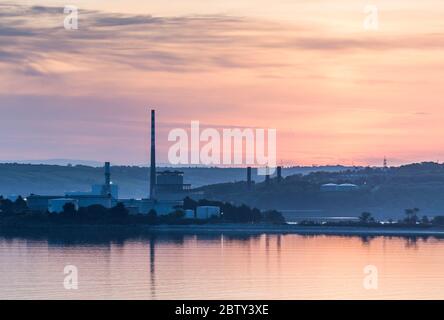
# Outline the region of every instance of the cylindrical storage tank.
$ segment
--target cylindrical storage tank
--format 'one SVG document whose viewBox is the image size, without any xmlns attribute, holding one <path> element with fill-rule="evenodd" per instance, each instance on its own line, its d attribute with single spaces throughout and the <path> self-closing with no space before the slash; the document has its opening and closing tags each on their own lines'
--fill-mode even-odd
<svg viewBox="0 0 444 320">
<path fill-rule="evenodd" d="M 329 183 L 321 185 L 321 191 L 326 192 L 338 191 L 338 185 L 333 183 Z"/>
</svg>

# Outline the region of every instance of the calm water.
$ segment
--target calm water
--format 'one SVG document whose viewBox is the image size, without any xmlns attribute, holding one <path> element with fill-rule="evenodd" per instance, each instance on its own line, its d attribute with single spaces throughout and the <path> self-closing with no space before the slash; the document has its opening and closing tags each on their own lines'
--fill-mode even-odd
<svg viewBox="0 0 444 320">
<path fill-rule="evenodd" d="M 424 239 L 387 238 L 381 237 L 366 239 L 355 237 L 322 236 L 310 237 L 294 235 L 276 236 L 256 236 L 240 238 L 224 236 L 178 236 L 170 237 L 157 235 L 145 238 L 93 243 L 84 243 L 60 239 L 38 240 L 27 240 L 19 238 L 0 238 L 0 299 L 26 298 L 85 299 L 322 299 L 353 299 L 397 298 L 444 299 L 444 241 L 432 238 Z M 79 289 L 75 291 L 64 290 L 63 283 L 65 265 L 76 265 L 79 273 Z M 378 269 L 378 290 L 365 290 L 363 284 L 365 275 L 363 270 L 366 265 L 375 265 Z"/>
</svg>

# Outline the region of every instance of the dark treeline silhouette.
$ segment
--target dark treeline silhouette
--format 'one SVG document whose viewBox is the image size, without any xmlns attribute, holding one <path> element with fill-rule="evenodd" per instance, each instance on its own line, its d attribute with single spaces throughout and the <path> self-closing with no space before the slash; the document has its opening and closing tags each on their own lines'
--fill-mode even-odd
<svg viewBox="0 0 444 320">
<path fill-rule="evenodd" d="M 362 212 L 360 216 L 358 221 L 320 222 L 313 221 L 309 220 L 302 221 L 299 225 L 310 226 L 317 226 L 321 225 L 328 226 L 351 226 L 374 227 L 405 227 L 409 228 L 416 227 L 423 228 L 439 226 L 439 227 L 444 226 L 444 216 L 437 216 L 431 219 L 424 215 L 421 219 L 418 216 L 420 209 L 418 208 L 410 208 L 405 210 L 405 218 L 394 221 L 393 219 L 389 219 L 384 222 L 378 221 L 374 218 L 370 212 Z"/>
<path fill-rule="evenodd" d="M 20 196 L 14 201 L 12 201 L 8 199 L 4 199 L 3 196 L 0 196 L 0 212 L 11 213 L 22 213 L 26 211 L 28 209 L 26 201 Z"/>
<path fill-rule="evenodd" d="M 177 210 L 168 215 L 164 215 L 158 216 L 156 211 L 152 210 L 147 214 L 130 215 L 128 211 L 122 203 L 119 203 L 115 206 L 109 209 L 99 205 L 93 205 L 86 207 L 82 207 L 77 210 L 72 203 L 65 204 L 62 212 L 58 213 L 40 212 L 33 212 L 24 207 L 19 210 L 15 202 L 4 199 L 0 201 L 0 225 L 17 226 L 35 226 L 51 224 L 74 225 L 142 225 L 146 224 L 150 225 L 161 224 L 202 224 L 208 222 L 204 220 L 183 219 L 184 215 L 182 210 Z"/>
<path fill-rule="evenodd" d="M 31 223 L 36 225 L 48 223 L 59 224 L 75 224 L 108 225 L 123 224 L 127 225 L 150 224 L 197 224 L 225 222 L 236 223 L 267 223 L 276 224 L 285 223 L 285 220 L 279 212 L 273 211 L 262 212 L 255 208 L 251 208 L 245 205 L 240 206 L 236 206 L 226 203 L 204 200 L 196 202 L 188 198 L 185 199 L 183 208 L 178 207 L 175 211 L 167 215 L 158 215 L 154 209 L 146 214 L 130 215 L 128 211 L 122 203 L 119 203 L 114 207 L 108 209 L 100 205 L 93 205 L 86 207 L 82 207 L 77 210 L 72 203 L 65 204 L 62 212 L 58 213 L 40 212 L 32 212 L 28 209 L 25 201 L 20 197 L 14 202 L 10 200 L 0 197 L 0 222 L 4 225 L 19 225 Z M 209 220 L 193 219 L 185 219 L 185 215 L 184 210 L 189 209 L 195 210 L 198 205 L 208 205 L 220 207 L 224 215 L 211 217 Z"/>
<path fill-rule="evenodd" d="M 235 205 L 231 203 L 211 200 L 202 200 L 196 201 L 190 198 L 185 198 L 183 207 L 179 207 L 173 212 L 167 215 L 158 215 L 154 209 L 147 214 L 131 215 L 121 202 L 109 209 L 99 205 L 94 205 L 77 210 L 73 204 L 66 203 L 61 213 L 33 212 L 29 210 L 25 200 L 20 196 L 14 201 L 0 197 L 0 225 L 10 225 L 14 226 L 48 224 L 116 225 L 133 225 L 180 224 L 230 223 L 252 223 L 285 224 L 285 219 L 281 213 L 274 210 L 264 211 L 244 205 Z M 320 222 L 309 220 L 299 222 L 300 226 L 344 226 L 367 227 L 400 227 L 409 228 L 444 227 L 444 216 L 437 216 L 430 219 L 426 216 L 419 217 L 421 210 L 417 208 L 405 209 L 405 218 L 397 220 L 388 219 L 384 222 L 379 221 L 373 217 L 372 213 L 366 211 L 361 213 L 358 221 Z M 194 210 L 199 206 L 219 206 L 222 214 L 206 220 L 193 219 L 185 218 L 185 210 Z"/>
<path fill-rule="evenodd" d="M 184 210 L 195 210 L 199 206 L 216 206 L 221 208 L 221 212 L 223 213 L 220 218 L 214 218 L 223 222 L 244 223 L 264 223 L 281 224 L 285 223 L 285 219 L 280 212 L 273 210 L 262 212 L 256 208 L 251 208 L 246 205 L 241 205 L 237 206 L 226 202 L 214 201 L 205 199 L 196 201 L 188 197 L 184 199 Z"/>
</svg>

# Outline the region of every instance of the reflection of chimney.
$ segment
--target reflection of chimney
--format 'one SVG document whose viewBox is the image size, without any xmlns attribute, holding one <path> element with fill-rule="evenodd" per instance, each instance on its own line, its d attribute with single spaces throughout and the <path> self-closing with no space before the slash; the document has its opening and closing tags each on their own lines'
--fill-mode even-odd
<svg viewBox="0 0 444 320">
<path fill-rule="evenodd" d="M 283 167 L 279 166 L 277 168 L 277 178 L 278 182 L 281 182 L 282 180 L 282 168 Z"/>
<path fill-rule="evenodd" d="M 105 188 L 104 192 L 106 196 L 107 195 L 111 193 L 111 182 L 110 175 L 111 177 L 110 168 L 110 162 L 105 162 Z"/>
<path fill-rule="evenodd" d="M 155 139 L 155 110 L 151 110 L 151 154 L 150 175 L 150 199 L 154 199 L 155 197 L 156 174 L 156 157 L 155 152 L 156 154 Z"/>
<path fill-rule="evenodd" d="M 270 176 L 269 169 L 267 166 L 266 171 L 265 181 L 268 185 L 270 182 Z"/>
<path fill-rule="evenodd" d="M 250 189 L 252 184 L 252 169 L 251 167 L 247 167 L 247 183 L 248 189 Z"/>
</svg>

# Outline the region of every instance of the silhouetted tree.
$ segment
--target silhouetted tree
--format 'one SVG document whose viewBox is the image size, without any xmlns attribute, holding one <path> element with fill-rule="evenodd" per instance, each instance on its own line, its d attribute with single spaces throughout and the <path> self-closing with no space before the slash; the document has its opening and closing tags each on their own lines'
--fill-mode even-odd
<svg viewBox="0 0 444 320">
<path fill-rule="evenodd" d="M 175 210 L 175 211 L 169 214 L 168 216 L 173 219 L 180 219 L 184 218 L 185 214 L 183 210 Z"/>
<path fill-rule="evenodd" d="M 157 220 L 157 212 L 153 209 L 152 209 L 148 212 L 147 217 L 147 222 L 151 224 L 154 224 Z"/>
<path fill-rule="evenodd" d="M 108 209 L 104 207 L 101 205 L 92 205 L 90 206 L 85 208 L 81 208 L 79 209 L 78 216 L 88 221 L 95 222 L 96 222 L 100 220 L 105 222 L 108 215 Z"/>
<path fill-rule="evenodd" d="M 128 217 L 129 213 L 124 204 L 119 202 L 116 206 L 115 206 L 109 210 L 109 216 L 113 218 L 124 218 Z"/>
<path fill-rule="evenodd" d="M 261 222 L 262 218 L 262 214 L 260 210 L 256 208 L 253 208 L 251 214 L 252 222 L 257 223 Z"/>
<path fill-rule="evenodd" d="M 186 210 L 195 210 L 198 204 L 198 203 L 189 197 L 186 197 L 184 200 L 183 205 L 183 209 Z"/>
<path fill-rule="evenodd" d="M 405 212 L 406 216 L 407 216 L 405 220 L 404 221 L 409 224 L 417 224 L 415 223 L 419 220 L 418 219 L 417 215 L 420 210 L 418 208 L 414 208 L 412 209 L 406 209 Z"/>
<path fill-rule="evenodd" d="M 63 206 L 63 210 L 62 214 L 67 216 L 71 216 L 76 214 L 76 208 L 74 204 L 72 203 L 67 203 Z"/>
<path fill-rule="evenodd" d="M 444 225 L 444 216 L 435 216 L 432 221 L 432 224 L 435 225 L 440 225 L 440 226 Z"/>
<path fill-rule="evenodd" d="M 276 224 L 285 224 L 285 219 L 281 213 L 275 210 L 270 210 L 272 211 L 268 211 L 264 212 L 264 221 L 269 223 Z"/>
<path fill-rule="evenodd" d="M 369 212 L 362 212 L 359 218 L 359 220 L 363 223 L 369 223 L 372 217 L 372 214 Z"/>
<path fill-rule="evenodd" d="M 14 211 L 14 204 L 11 200 L 7 199 L 5 199 L 1 201 L 1 205 L 0 209 L 5 213 L 13 213 Z"/>
<path fill-rule="evenodd" d="M 23 196 L 18 196 L 14 203 L 14 211 L 17 213 L 22 213 L 26 211 L 28 209 L 26 201 L 21 197 Z"/>
</svg>

